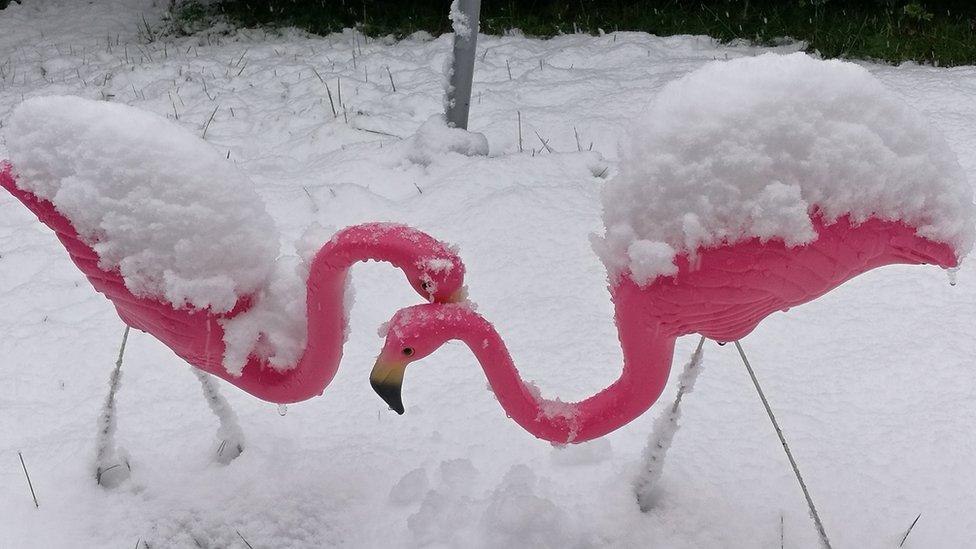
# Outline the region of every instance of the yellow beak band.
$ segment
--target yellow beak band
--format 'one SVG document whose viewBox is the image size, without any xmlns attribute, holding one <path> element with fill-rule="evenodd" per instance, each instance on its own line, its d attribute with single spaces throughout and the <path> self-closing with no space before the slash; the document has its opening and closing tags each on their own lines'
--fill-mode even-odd
<svg viewBox="0 0 976 549">
<path fill-rule="evenodd" d="M 468 294 L 467 287 L 462 287 L 456 291 L 448 298 L 447 303 L 460 303 L 466 301 L 468 298 Z"/>
</svg>

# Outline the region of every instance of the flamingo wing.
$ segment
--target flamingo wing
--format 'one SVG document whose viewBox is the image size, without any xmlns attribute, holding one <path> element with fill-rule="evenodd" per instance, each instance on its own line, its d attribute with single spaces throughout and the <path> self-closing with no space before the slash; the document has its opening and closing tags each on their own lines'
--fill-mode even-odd
<svg viewBox="0 0 976 549">
<path fill-rule="evenodd" d="M 935 264 L 945 268 L 956 267 L 958 260 L 951 246 L 918 236 L 915 229 L 903 223 L 872 218 L 858 224 L 844 216 L 831 224 L 815 219 L 818 239 L 804 246 L 788 247 L 780 240 L 762 242 L 758 238 L 700 251 L 694 259 L 684 255 L 677 258 L 678 274 L 659 278 L 641 288 L 626 273 L 611 287 L 617 305 L 632 309 L 646 325 L 658 327 L 670 336 L 697 333 L 718 341 L 735 341 L 748 334 L 768 315 L 815 299 L 853 277 L 877 267 L 893 264 Z"/>
</svg>

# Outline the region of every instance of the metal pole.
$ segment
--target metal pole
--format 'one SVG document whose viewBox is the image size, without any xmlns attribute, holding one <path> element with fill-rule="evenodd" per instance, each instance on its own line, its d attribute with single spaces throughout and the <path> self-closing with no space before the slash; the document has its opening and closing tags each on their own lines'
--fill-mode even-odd
<svg viewBox="0 0 976 549">
<path fill-rule="evenodd" d="M 451 18 L 454 28 L 453 59 L 447 94 L 446 119 L 449 126 L 467 129 L 478 31 L 480 15 L 480 0 L 453 0 L 451 7 Z"/>
</svg>

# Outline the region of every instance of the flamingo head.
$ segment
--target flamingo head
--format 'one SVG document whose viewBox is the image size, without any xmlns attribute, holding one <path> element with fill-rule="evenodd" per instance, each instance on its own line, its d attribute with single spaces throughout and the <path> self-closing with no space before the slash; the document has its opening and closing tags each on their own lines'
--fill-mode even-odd
<svg viewBox="0 0 976 549">
<path fill-rule="evenodd" d="M 431 302 L 438 303 L 455 303 L 464 301 L 467 297 L 467 291 L 464 285 L 464 265 L 456 255 L 446 255 L 441 257 L 432 257 L 424 258 L 403 267 L 409 283 L 421 296 Z"/>
<path fill-rule="evenodd" d="M 478 322 L 482 318 L 472 311 L 468 302 L 454 304 L 424 304 L 402 309 L 396 313 L 386 327 L 386 341 L 370 375 L 370 383 L 379 396 L 395 411 L 402 415 L 404 411 L 401 394 L 404 374 L 408 365 L 426 357 L 434 352 L 449 340 L 461 338 L 465 332 L 473 328 L 472 323 Z"/>
<path fill-rule="evenodd" d="M 462 301 L 465 297 L 464 280 L 465 268 L 454 247 L 438 240 L 421 231 L 400 223 L 374 222 L 350 226 L 338 231 L 314 257 L 332 269 L 345 269 L 357 261 L 375 260 L 389 262 L 403 271 L 412 287 L 425 299 L 432 302 L 447 303 Z"/>
</svg>

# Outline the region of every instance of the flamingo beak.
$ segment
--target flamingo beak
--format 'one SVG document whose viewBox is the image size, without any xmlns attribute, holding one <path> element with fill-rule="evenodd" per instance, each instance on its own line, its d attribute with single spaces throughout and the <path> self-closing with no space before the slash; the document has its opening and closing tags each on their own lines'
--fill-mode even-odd
<svg viewBox="0 0 976 549">
<path fill-rule="evenodd" d="M 375 392 L 395 411 L 400 415 L 404 414 L 404 408 L 401 397 L 401 392 L 404 373 L 407 364 L 384 360 L 380 358 L 376 362 L 370 376 L 370 383 Z"/>
</svg>

